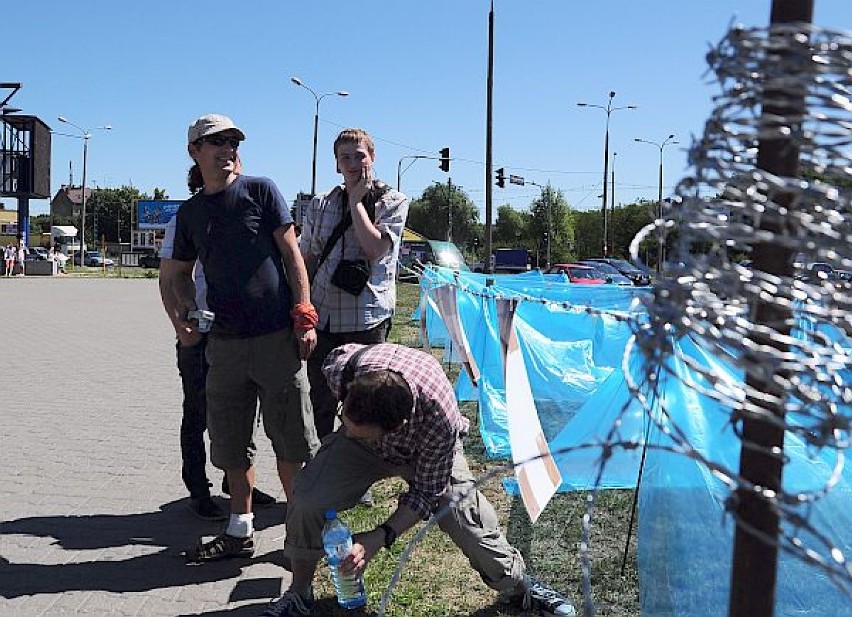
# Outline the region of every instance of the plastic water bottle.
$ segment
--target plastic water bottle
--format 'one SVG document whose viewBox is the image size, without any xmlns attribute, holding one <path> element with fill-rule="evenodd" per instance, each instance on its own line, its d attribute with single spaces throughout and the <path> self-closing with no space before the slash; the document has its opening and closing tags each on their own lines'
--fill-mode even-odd
<svg viewBox="0 0 852 617">
<path fill-rule="evenodd" d="M 323 528 L 322 536 L 324 548 L 326 554 L 333 583 L 339 604 L 344 608 L 353 609 L 364 606 L 367 600 L 362 579 L 353 574 L 345 574 L 340 571 L 339 565 L 349 553 L 353 545 L 351 531 L 337 516 L 337 512 L 333 509 L 328 509 L 325 515 L 326 521 Z"/>
</svg>

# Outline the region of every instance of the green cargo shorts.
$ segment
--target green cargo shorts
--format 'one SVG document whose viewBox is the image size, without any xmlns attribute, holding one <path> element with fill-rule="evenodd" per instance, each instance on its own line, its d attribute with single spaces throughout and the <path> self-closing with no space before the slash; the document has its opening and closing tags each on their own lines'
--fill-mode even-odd
<svg viewBox="0 0 852 617">
<path fill-rule="evenodd" d="M 207 423 L 211 449 L 211 462 L 219 469 L 244 469 L 253 464 L 256 451 L 253 441 L 259 411 L 266 434 L 271 441 L 276 457 L 289 462 L 306 462 L 319 447 L 314 423 L 305 363 L 299 359 L 297 343 L 291 329 L 287 328 L 265 335 L 243 338 L 210 337 L 206 351 L 209 368 L 206 387 L 207 403 Z"/>
</svg>

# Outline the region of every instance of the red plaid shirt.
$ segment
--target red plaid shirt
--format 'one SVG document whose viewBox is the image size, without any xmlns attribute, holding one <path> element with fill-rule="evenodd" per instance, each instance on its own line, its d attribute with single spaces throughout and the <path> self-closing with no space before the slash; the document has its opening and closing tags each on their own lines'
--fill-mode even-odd
<svg viewBox="0 0 852 617">
<path fill-rule="evenodd" d="M 354 375 L 358 375 L 386 369 L 399 373 L 409 385 L 415 401 L 411 420 L 400 430 L 383 436 L 376 445 L 376 451 L 383 460 L 395 465 L 413 466 L 414 475 L 407 492 L 400 496 L 399 503 L 419 513 L 426 520 L 434 511 L 439 497 L 445 492 L 449 484 L 455 443 L 459 435 L 467 432 L 470 423 L 459 412 L 453 389 L 440 364 L 434 357 L 421 351 L 398 345 L 389 343 L 374 345 L 360 357 Z M 332 391 L 339 397 L 343 370 L 352 354 L 364 345 L 351 343 L 334 349 L 325 360 L 323 370 Z"/>
</svg>

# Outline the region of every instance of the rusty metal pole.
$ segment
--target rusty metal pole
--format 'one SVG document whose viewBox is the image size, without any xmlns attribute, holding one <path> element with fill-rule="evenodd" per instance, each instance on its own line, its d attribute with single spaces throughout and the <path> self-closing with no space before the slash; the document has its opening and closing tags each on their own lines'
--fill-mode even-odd
<svg viewBox="0 0 852 617">
<path fill-rule="evenodd" d="M 778 557 L 779 516 L 768 503 L 753 491 L 740 488 L 735 493 L 735 511 L 738 521 L 735 533 L 729 611 L 729 617 L 772 617 L 774 612 Z M 779 493 L 782 485 L 784 428 L 786 393 L 783 386 L 761 372 L 757 358 L 746 353 L 746 383 L 749 388 L 747 405 L 760 409 L 766 417 L 748 411 L 743 419 L 740 475 L 756 486 Z M 767 346 L 779 350 L 779 357 L 788 347 L 777 340 L 791 332 L 793 314 L 788 307 L 773 303 L 770 299 L 757 298 L 753 303 L 754 324 L 767 326 L 770 333 L 757 333 L 752 337 L 756 346 Z M 760 139 L 757 160 L 758 168 L 779 176 L 797 177 L 799 164 L 799 146 L 779 131 L 778 137 Z M 796 118 L 805 112 L 805 93 L 780 89 L 767 82 L 763 95 L 762 126 L 779 126 L 774 117 Z M 752 256 L 754 268 L 774 275 L 792 277 L 794 250 L 772 242 L 760 242 L 757 234 Z M 811 23 L 813 10 L 813 0 L 773 0 L 770 24 Z M 765 216 L 758 226 L 760 230 L 788 236 L 793 233 L 791 219 L 767 221 Z M 771 199 L 781 207 L 792 207 L 792 195 L 776 193 Z M 782 380 L 790 370 L 782 367 L 778 375 Z M 772 329 L 781 336 L 771 336 Z"/>
</svg>

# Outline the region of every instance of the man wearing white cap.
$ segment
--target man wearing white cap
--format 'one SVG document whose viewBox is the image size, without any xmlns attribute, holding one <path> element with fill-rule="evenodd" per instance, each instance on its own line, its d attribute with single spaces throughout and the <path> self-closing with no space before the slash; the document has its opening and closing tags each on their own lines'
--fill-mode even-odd
<svg viewBox="0 0 852 617">
<path fill-rule="evenodd" d="M 285 495 L 291 496 L 293 477 L 318 447 L 304 364 L 315 347 L 317 315 L 310 302 L 307 272 L 298 247 L 288 206 L 272 180 L 238 173 L 238 149 L 246 134 L 227 117 L 212 113 L 198 118 L 188 129 L 188 153 L 194 162 L 187 181 L 193 196 L 182 205 L 177 214 L 173 255 L 161 272 L 165 306 L 180 339 L 196 337 L 200 323 L 189 314 L 197 309 L 192 273 L 196 258 L 202 262 L 208 286 L 207 300 L 214 317 L 206 351 L 209 368 L 207 379 L 207 415 L 212 464 L 226 472 L 231 494 L 231 512 L 225 532 L 185 553 L 190 562 L 254 555 L 252 493 L 255 478 L 253 441 L 258 403 L 265 431 L 273 446 Z"/>
</svg>

